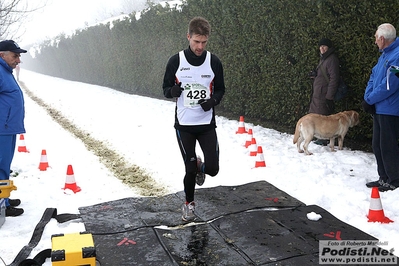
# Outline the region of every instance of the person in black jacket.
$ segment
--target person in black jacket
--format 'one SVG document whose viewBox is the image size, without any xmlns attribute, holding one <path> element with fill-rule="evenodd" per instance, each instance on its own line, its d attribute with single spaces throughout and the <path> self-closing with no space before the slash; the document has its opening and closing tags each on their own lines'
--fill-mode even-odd
<svg viewBox="0 0 399 266">
<path fill-rule="evenodd" d="M 163 81 L 163 93 L 166 98 L 175 98 L 176 102 L 174 127 L 176 131 L 177 141 L 185 164 L 184 188 L 186 200 L 182 207 L 182 219 L 186 221 L 195 219 L 194 211 L 195 207 L 194 198 L 195 184 L 201 186 L 205 180 L 205 174 L 215 176 L 219 171 L 219 146 L 216 131 L 215 111 L 214 107 L 220 103 L 225 92 L 224 76 L 222 63 L 217 56 L 205 50 L 211 30 L 209 22 L 201 17 L 195 17 L 189 23 L 187 37 L 189 44 L 188 48 L 170 57 L 167 63 Z M 204 161 L 196 153 L 196 146 L 197 140 L 203 153 Z"/>
</svg>

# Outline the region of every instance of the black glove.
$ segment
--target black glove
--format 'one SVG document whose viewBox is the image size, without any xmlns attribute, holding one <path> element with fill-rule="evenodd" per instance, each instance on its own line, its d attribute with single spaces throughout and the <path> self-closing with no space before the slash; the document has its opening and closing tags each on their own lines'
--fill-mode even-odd
<svg viewBox="0 0 399 266">
<path fill-rule="evenodd" d="M 317 71 L 315 70 L 313 70 L 309 72 L 308 75 L 309 78 L 314 79 L 317 75 Z"/>
<path fill-rule="evenodd" d="M 326 103 L 327 107 L 331 113 L 334 113 L 335 105 L 333 100 L 326 99 Z"/>
<path fill-rule="evenodd" d="M 376 105 L 370 105 L 364 100 L 363 99 L 362 104 L 363 110 L 367 113 L 371 114 L 375 114 L 376 113 L 375 106 Z"/>
<path fill-rule="evenodd" d="M 180 97 L 181 94 L 183 90 L 183 88 L 181 88 L 181 81 L 179 84 L 175 85 L 172 87 L 171 88 L 170 92 L 172 97 Z"/>
<path fill-rule="evenodd" d="M 213 98 L 209 98 L 211 99 L 200 99 L 198 102 L 201 106 L 204 111 L 208 111 L 213 107 L 216 105 L 216 100 Z"/>
</svg>

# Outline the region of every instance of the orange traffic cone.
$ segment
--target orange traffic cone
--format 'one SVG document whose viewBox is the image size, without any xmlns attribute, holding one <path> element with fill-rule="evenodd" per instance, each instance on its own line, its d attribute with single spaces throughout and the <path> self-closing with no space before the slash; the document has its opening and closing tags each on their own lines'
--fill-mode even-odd
<svg viewBox="0 0 399 266">
<path fill-rule="evenodd" d="M 67 173 L 66 178 L 64 190 L 66 189 L 70 189 L 71 190 L 75 193 L 81 191 L 81 189 L 76 183 L 73 170 L 72 165 L 68 165 L 67 169 Z"/>
<path fill-rule="evenodd" d="M 247 133 L 247 131 L 245 129 L 244 121 L 244 117 L 242 116 L 241 115 L 239 119 L 239 123 L 238 132 L 237 130 L 236 134 L 240 134 Z"/>
<path fill-rule="evenodd" d="M 253 132 L 251 128 L 250 130 L 249 128 L 246 141 L 244 146 L 247 148 L 251 145 L 252 140 L 253 136 Z"/>
<path fill-rule="evenodd" d="M 266 167 L 266 164 L 264 159 L 262 147 L 260 146 L 258 146 L 257 151 L 257 156 L 255 166 L 255 168 L 260 167 Z"/>
<path fill-rule="evenodd" d="M 391 220 L 387 217 L 385 217 L 380 198 L 379 192 L 377 187 L 373 187 L 371 195 L 369 213 L 367 217 L 369 218 L 368 222 L 374 222 L 389 223 L 394 222 Z"/>
<path fill-rule="evenodd" d="M 25 143 L 24 136 L 23 134 L 20 134 L 20 140 L 19 138 L 20 142 L 19 140 L 18 152 L 25 152 L 29 153 L 29 152 L 26 147 Z"/>
<path fill-rule="evenodd" d="M 44 148 L 41 153 L 41 160 L 39 166 L 39 170 L 42 171 L 46 171 L 49 166 L 47 159 L 47 156 L 46 151 Z"/>
<path fill-rule="evenodd" d="M 256 156 L 257 154 L 257 146 L 256 139 L 254 138 L 252 138 L 251 143 L 250 147 L 249 145 L 250 152 L 250 156 Z"/>
</svg>

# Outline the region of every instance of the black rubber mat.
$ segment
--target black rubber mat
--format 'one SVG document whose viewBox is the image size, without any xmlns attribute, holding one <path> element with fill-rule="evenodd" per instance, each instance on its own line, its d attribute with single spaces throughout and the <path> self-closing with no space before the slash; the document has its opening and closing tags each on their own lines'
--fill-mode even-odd
<svg viewBox="0 0 399 266">
<path fill-rule="evenodd" d="M 181 206 L 184 201 L 184 196 L 183 192 L 180 192 L 160 197 L 127 198 L 118 200 L 80 208 L 79 211 L 85 221 L 86 228 L 92 227 L 91 223 L 99 228 L 95 232 L 115 232 L 124 231 L 129 228 L 133 228 L 150 225 L 156 225 L 175 226 L 183 223 L 181 220 Z M 211 188 L 197 189 L 196 192 L 197 213 L 200 219 L 207 221 L 229 213 L 239 212 L 251 209 L 270 207 L 276 208 L 301 206 L 305 204 L 273 186 L 265 181 L 261 181 L 233 187 L 227 186 L 222 186 Z"/>
<path fill-rule="evenodd" d="M 198 218 L 194 223 L 184 224 L 181 220 L 180 208 L 184 198 L 183 192 L 160 197 L 128 198 L 80 208 L 79 210 L 87 231 L 93 234 L 98 260 L 102 265 L 298 265 L 318 265 L 319 240 L 376 240 L 375 238 L 339 220 L 325 210 L 315 205 L 308 206 L 266 182 L 262 181 L 239 186 L 223 186 L 196 190 L 196 210 Z M 318 221 L 309 221 L 306 214 L 311 212 L 319 213 L 323 218 Z"/>
</svg>

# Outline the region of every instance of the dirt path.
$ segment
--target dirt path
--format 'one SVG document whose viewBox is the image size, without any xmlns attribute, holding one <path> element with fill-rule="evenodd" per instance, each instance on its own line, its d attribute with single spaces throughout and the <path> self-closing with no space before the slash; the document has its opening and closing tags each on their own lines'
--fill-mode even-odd
<svg viewBox="0 0 399 266">
<path fill-rule="evenodd" d="M 93 152 L 100 160 L 114 175 L 116 177 L 120 179 L 131 187 L 143 196 L 161 196 L 167 194 L 166 189 L 158 184 L 154 179 L 138 166 L 129 164 L 123 157 L 113 150 L 109 149 L 105 143 L 95 139 L 87 132 L 78 128 L 58 111 L 48 105 L 41 99 L 34 95 L 26 86 L 23 82 L 20 82 L 21 87 L 26 95 L 29 97 L 40 106 L 43 107 L 52 118 L 65 129 L 81 140 L 85 145 L 89 151 Z"/>
</svg>

